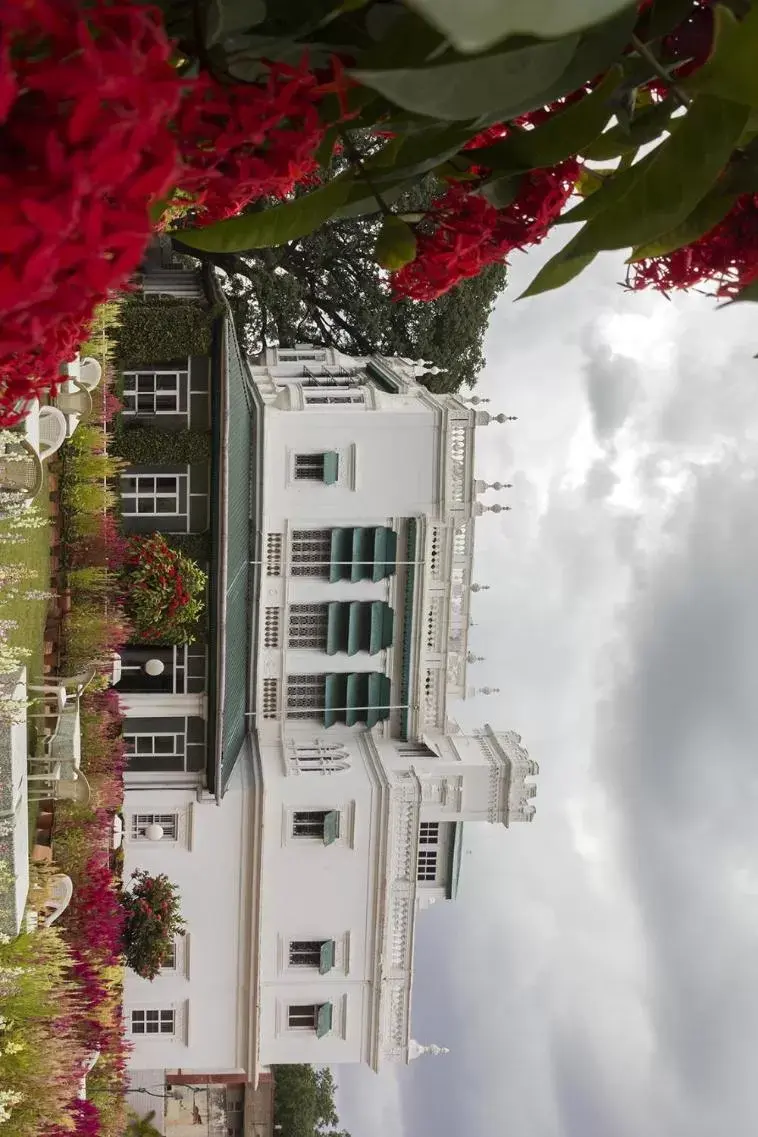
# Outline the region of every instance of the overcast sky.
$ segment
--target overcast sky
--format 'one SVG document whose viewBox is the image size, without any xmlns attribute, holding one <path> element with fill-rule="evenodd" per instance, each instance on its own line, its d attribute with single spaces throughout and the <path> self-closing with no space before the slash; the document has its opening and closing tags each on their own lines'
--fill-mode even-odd
<svg viewBox="0 0 758 1137">
<path fill-rule="evenodd" d="M 535 823 L 510 829 L 469 825 L 459 899 L 419 915 L 412 1032 L 418 1040 L 450 1046 L 452 1054 L 377 1075 L 366 1069 L 337 1068 L 342 1119 L 355 1137 L 458 1137 L 481 1133 L 533 1137 L 735 1137 L 754 1132 L 758 1108 L 758 697 L 758 364 L 758 306 L 742 304 L 719 312 L 708 298 L 626 294 L 619 286 L 622 256 L 610 255 L 558 293 L 518 303 L 513 300 L 556 246 L 549 243 L 512 265 L 510 286 L 493 314 L 478 394 L 492 397 L 491 411 L 519 415 L 519 422 L 478 430 L 477 475 L 513 483 L 512 512 L 479 520 L 474 575 L 493 589 L 474 598 L 471 648 L 488 659 L 470 670 L 472 681 L 501 687 L 502 694 L 461 704 L 456 717 L 465 731 L 483 723 L 518 731 L 540 767 Z"/>
</svg>

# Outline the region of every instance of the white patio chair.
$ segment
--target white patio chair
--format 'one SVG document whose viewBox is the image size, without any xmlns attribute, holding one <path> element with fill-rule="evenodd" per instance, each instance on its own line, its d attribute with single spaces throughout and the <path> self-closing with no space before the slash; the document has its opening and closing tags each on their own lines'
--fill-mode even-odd
<svg viewBox="0 0 758 1137">
<path fill-rule="evenodd" d="M 56 405 L 62 412 L 68 416 L 74 415 L 87 418 L 91 413 L 93 408 L 91 393 L 75 380 L 71 380 L 62 386 L 55 398 Z"/>
<path fill-rule="evenodd" d="M 39 439 L 40 447 L 39 451 L 40 457 L 43 461 L 49 458 L 57 451 L 68 436 L 68 429 L 66 417 L 57 407 L 45 406 L 39 410 Z"/>
<path fill-rule="evenodd" d="M 96 677 L 98 673 L 97 668 L 92 668 L 71 676 L 55 676 L 51 675 L 47 676 L 46 681 L 41 687 L 28 686 L 30 690 L 50 690 L 60 688 L 74 688 L 77 696 L 81 695 L 83 692 Z"/>
<path fill-rule="evenodd" d="M 73 882 L 67 875 L 61 873 L 50 876 L 48 883 L 49 895 L 42 904 L 42 909 L 46 914 L 43 919 L 43 927 L 48 928 L 58 919 L 68 906 L 73 896 Z"/>
<path fill-rule="evenodd" d="M 100 383 L 102 376 L 102 367 L 98 360 L 92 357 L 83 357 L 80 361 L 80 372 L 78 381 L 81 387 L 90 392 L 92 392 Z"/>
</svg>

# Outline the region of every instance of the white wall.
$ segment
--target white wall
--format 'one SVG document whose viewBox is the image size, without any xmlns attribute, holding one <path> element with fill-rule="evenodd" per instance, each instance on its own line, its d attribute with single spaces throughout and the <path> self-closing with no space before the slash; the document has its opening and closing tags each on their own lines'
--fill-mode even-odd
<svg viewBox="0 0 758 1137">
<path fill-rule="evenodd" d="M 124 809 L 126 834 L 125 881 L 136 867 L 164 873 L 180 888 L 182 914 L 187 924 L 187 938 L 179 947 L 178 971 L 162 973 L 151 983 L 127 969 L 124 996 L 127 1033 L 133 1007 L 174 1007 L 178 1013 L 179 1037 L 131 1036 L 134 1047 L 130 1059 L 131 1068 L 163 1068 L 222 1072 L 235 1069 L 244 1063 L 243 1040 L 237 1039 L 237 1026 L 240 955 L 240 923 L 244 845 L 249 836 L 249 776 L 241 760 L 220 806 L 198 802 L 194 794 L 186 790 L 127 790 Z M 176 842 L 143 842 L 130 839 L 132 813 L 166 813 L 177 811 L 180 817 L 180 839 Z"/>
<path fill-rule="evenodd" d="M 263 746 L 261 755 L 266 786 L 262 880 L 260 957 L 260 1061 L 265 1064 L 298 1062 L 331 1063 L 360 1061 L 365 1058 L 367 1010 L 374 959 L 372 911 L 376 886 L 375 873 L 378 793 L 369 776 L 357 743 L 346 734 L 353 761 L 349 770 L 335 773 L 308 772 L 288 777 L 283 773 L 281 745 Z M 341 813 L 340 838 L 333 844 L 290 836 L 292 809 L 339 809 Z M 289 967 L 289 941 L 335 939 L 336 967 L 322 976 L 316 969 Z M 328 1002 L 334 1007 L 333 1031 L 321 1040 L 311 1031 L 288 1029 L 288 1005 Z M 308 737 L 325 733 L 316 726 Z M 329 731 L 328 741 L 335 741 L 336 735 Z"/>
<path fill-rule="evenodd" d="M 355 518 L 355 524 L 380 524 L 393 517 L 435 512 L 439 498 L 438 481 L 439 432 L 432 409 L 414 399 L 415 414 L 402 410 L 373 411 L 330 406 L 326 415 L 313 410 L 283 411 L 271 406 L 265 407 L 264 504 L 264 529 L 276 530 L 284 519 L 307 525 L 345 523 L 347 518 Z M 321 450 L 336 450 L 340 456 L 339 483 L 329 486 L 316 482 L 293 480 L 294 455 Z"/>
</svg>

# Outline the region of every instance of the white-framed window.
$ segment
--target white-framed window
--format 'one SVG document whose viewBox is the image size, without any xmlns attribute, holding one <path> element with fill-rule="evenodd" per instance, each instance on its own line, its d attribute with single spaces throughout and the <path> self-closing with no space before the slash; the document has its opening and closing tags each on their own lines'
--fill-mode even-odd
<svg viewBox="0 0 758 1137">
<path fill-rule="evenodd" d="M 124 415 L 184 415 L 188 413 L 189 374 L 187 369 L 161 369 L 146 371 L 124 371 L 123 410 Z"/>
<path fill-rule="evenodd" d="M 417 880 L 420 882 L 434 882 L 436 879 L 437 867 L 437 848 L 420 848 L 418 853 L 417 870 Z"/>
<path fill-rule="evenodd" d="M 321 964 L 323 944 L 333 941 L 317 940 L 296 940 L 290 941 L 288 958 L 289 966 L 314 969 L 319 969 Z"/>
<path fill-rule="evenodd" d="M 327 821 L 333 811 L 325 810 L 294 810 L 292 816 L 292 837 L 314 839 L 324 841 Z"/>
<path fill-rule="evenodd" d="M 187 752 L 185 731 L 144 733 L 125 733 L 123 739 L 127 753 L 133 761 L 134 769 L 148 767 L 152 770 L 169 772 L 174 771 L 180 772 L 185 770 Z"/>
<path fill-rule="evenodd" d="M 331 529 L 293 530 L 291 541 L 291 553 L 292 575 L 297 576 L 314 576 L 322 578 L 328 577 L 331 559 L 331 549 L 332 533 Z"/>
<path fill-rule="evenodd" d="M 132 840 L 149 840 L 148 829 L 155 824 L 163 829 L 162 841 L 177 841 L 179 830 L 179 815 L 175 812 L 169 813 L 136 813 L 131 815 L 131 827 L 130 832 Z"/>
<path fill-rule="evenodd" d="M 278 351 L 278 358 L 280 362 L 315 361 L 325 361 L 326 357 L 326 351 L 313 348 L 295 349 L 284 349 L 280 348 Z"/>
<path fill-rule="evenodd" d="M 151 1007 L 134 1009 L 130 1013 L 130 1031 L 132 1035 L 148 1035 L 175 1036 L 177 1026 L 177 1017 L 175 1007 Z"/>
<path fill-rule="evenodd" d="M 188 474 L 130 474 L 121 476 L 121 495 L 122 511 L 125 516 L 182 516 L 186 514 L 188 495 Z"/>
<path fill-rule="evenodd" d="M 326 643 L 328 618 L 328 604 L 300 604 L 291 606 L 289 613 L 288 644 L 289 648 L 313 648 L 323 650 Z"/>
<path fill-rule="evenodd" d="M 304 390 L 304 401 L 306 405 L 365 405 L 365 392 L 359 388 L 344 388 L 331 390 L 309 389 Z"/>
<path fill-rule="evenodd" d="M 290 1004 L 287 1009 L 287 1025 L 290 1030 L 302 1030 L 315 1033 L 318 1037 L 322 1037 L 331 1032 L 333 1023 L 333 1007 L 331 1002 Z"/>
<path fill-rule="evenodd" d="M 161 972 L 176 972 L 178 963 L 178 946 L 176 937 L 171 943 L 161 965 Z"/>
<path fill-rule="evenodd" d="M 321 674 L 304 674 L 289 676 L 287 682 L 287 717 L 296 718 L 309 718 L 318 717 L 323 713 L 325 705 L 325 676 Z"/>
<path fill-rule="evenodd" d="M 419 838 L 420 844 L 427 845 L 437 845 L 439 842 L 439 822 L 432 822 L 426 821 L 420 823 L 420 833 Z"/>
<path fill-rule="evenodd" d="M 395 743 L 396 751 L 406 757 L 429 758 L 435 758 L 439 757 L 437 752 L 423 742 L 417 741 L 398 741 Z"/>
<path fill-rule="evenodd" d="M 296 766 L 299 772 L 318 772 L 326 774 L 347 770 L 350 766 L 350 758 L 349 753 L 343 745 L 338 743 L 322 743 L 317 740 L 312 743 L 294 744 L 291 751 Z"/>
</svg>

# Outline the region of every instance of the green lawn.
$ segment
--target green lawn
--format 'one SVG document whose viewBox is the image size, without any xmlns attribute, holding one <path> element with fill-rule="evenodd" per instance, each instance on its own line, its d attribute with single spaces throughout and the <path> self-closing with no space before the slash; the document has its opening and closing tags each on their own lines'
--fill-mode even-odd
<svg viewBox="0 0 758 1137">
<path fill-rule="evenodd" d="M 48 606 L 47 600 L 6 599 L 0 592 L 0 619 L 16 620 L 18 626 L 9 633 L 9 642 L 15 646 L 27 649 L 31 653 L 26 661 L 30 679 L 37 679 L 42 675 L 43 655 L 43 636 Z M 0 522 L 0 564 L 22 564 L 37 575 L 19 590 L 49 590 L 50 584 L 49 555 L 50 533 L 49 526 L 24 532 L 23 543 L 5 543 L 1 539 L 8 529 L 7 523 Z M 46 480 L 35 502 L 38 510 L 47 516 L 49 499 Z"/>
</svg>

